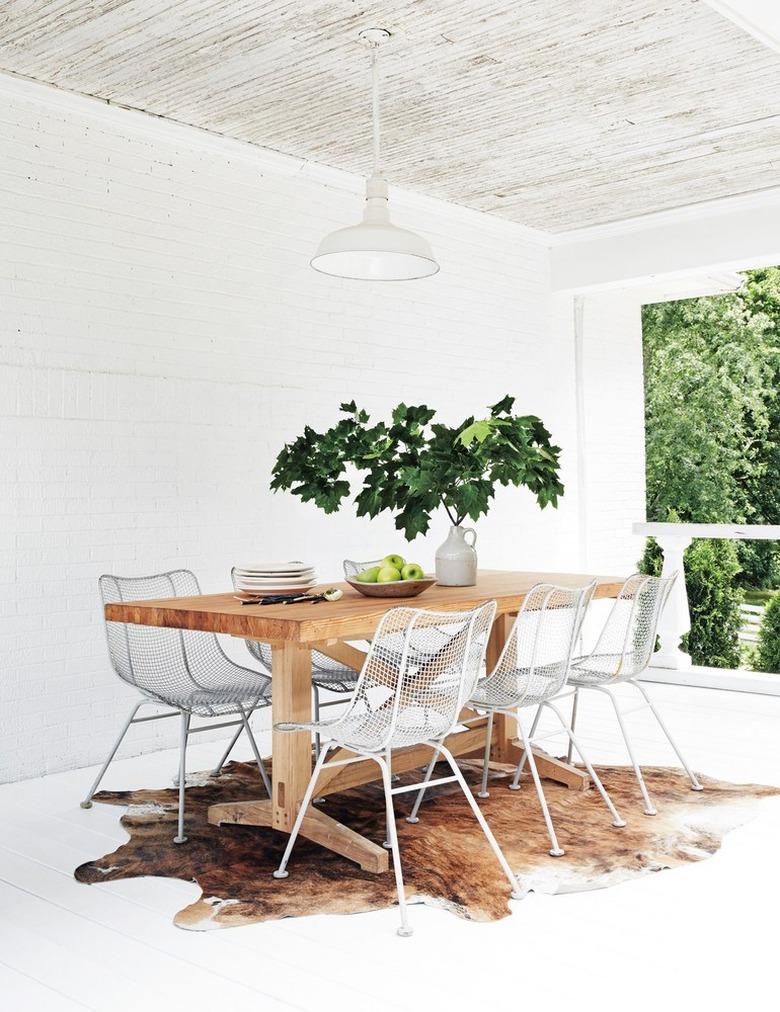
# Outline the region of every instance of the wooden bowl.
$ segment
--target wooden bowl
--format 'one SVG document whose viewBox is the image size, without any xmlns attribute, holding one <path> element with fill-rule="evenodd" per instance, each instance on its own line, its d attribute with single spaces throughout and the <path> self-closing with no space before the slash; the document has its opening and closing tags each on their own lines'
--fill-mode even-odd
<svg viewBox="0 0 780 1012">
<path fill-rule="evenodd" d="M 366 583 L 350 580 L 346 581 L 352 588 L 367 597 L 375 597 L 401 599 L 415 597 L 421 594 L 435 584 L 436 580 L 432 578 L 424 578 L 416 580 L 403 580 L 386 583 Z"/>
</svg>

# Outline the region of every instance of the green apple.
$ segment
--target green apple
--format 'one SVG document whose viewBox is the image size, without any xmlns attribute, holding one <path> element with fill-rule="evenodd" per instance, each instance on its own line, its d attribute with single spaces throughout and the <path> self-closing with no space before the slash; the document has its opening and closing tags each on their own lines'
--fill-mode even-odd
<svg viewBox="0 0 780 1012">
<path fill-rule="evenodd" d="M 404 558 L 396 554 L 392 554 L 385 557 L 382 561 L 381 566 L 393 568 L 400 572 L 406 564 Z"/>
<path fill-rule="evenodd" d="M 358 582 L 365 583 L 376 583 L 381 567 L 379 566 L 374 566 L 357 574 L 355 578 Z"/>
<path fill-rule="evenodd" d="M 424 578 L 424 572 L 422 568 L 419 564 L 410 562 L 403 567 L 401 571 L 401 576 L 403 580 L 419 580 Z"/>
<path fill-rule="evenodd" d="M 379 583 L 386 583 L 395 582 L 401 580 L 401 573 L 397 568 L 390 566 L 383 566 L 379 571 L 376 580 Z"/>
</svg>

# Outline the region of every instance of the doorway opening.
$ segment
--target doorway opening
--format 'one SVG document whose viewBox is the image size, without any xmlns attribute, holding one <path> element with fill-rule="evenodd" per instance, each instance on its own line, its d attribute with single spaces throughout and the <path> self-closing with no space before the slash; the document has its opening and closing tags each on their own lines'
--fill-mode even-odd
<svg viewBox="0 0 780 1012">
<path fill-rule="evenodd" d="M 767 525 L 780 523 L 780 266 L 743 271 L 744 283 L 736 292 L 644 305 L 642 314 L 645 410 L 647 521 Z M 696 539 L 687 550 L 684 561 L 692 628 L 683 645 L 695 665 L 736 670 L 780 673 L 780 541 Z M 641 567 L 648 572 L 660 572 L 661 551 L 652 539 L 647 540 Z"/>
</svg>

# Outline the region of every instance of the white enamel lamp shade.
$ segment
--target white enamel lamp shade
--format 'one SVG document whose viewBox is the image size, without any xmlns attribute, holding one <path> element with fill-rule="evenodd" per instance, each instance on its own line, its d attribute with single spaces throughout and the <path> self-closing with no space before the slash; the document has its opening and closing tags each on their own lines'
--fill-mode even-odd
<svg viewBox="0 0 780 1012">
<path fill-rule="evenodd" d="M 381 176 L 374 174 L 366 182 L 366 203 L 363 219 L 360 223 L 334 231 L 323 238 L 311 263 L 313 268 L 323 273 L 348 279 L 391 281 L 420 279 L 438 273 L 439 267 L 427 240 L 415 233 L 392 224 L 389 219 L 387 183 Z"/>
</svg>

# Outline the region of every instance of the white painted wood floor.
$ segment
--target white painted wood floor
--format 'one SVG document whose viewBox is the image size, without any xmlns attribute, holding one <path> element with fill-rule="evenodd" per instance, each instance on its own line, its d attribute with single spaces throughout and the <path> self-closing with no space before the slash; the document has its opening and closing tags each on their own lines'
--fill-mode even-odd
<svg viewBox="0 0 780 1012">
<path fill-rule="evenodd" d="M 116 808 L 98 805 L 86 812 L 77 806 L 94 773 L 86 769 L 0 787 L 0 1009 L 6 1012 L 56 1012 L 86 1008 L 102 1012 L 233 1010 L 365 1010 L 474 1009 L 499 1000 L 510 1008 L 577 1009 L 707 1009 L 769 1007 L 776 1000 L 777 918 L 780 913 L 780 798 L 765 801 L 756 820 L 730 834 L 714 859 L 605 890 L 555 897 L 531 896 L 513 905 L 513 916 L 495 924 L 470 924 L 442 911 L 415 905 L 411 910 L 415 935 L 408 940 L 395 936 L 396 910 L 341 917 L 320 916 L 204 933 L 188 932 L 172 927 L 173 912 L 199 894 L 194 884 L 153 879 L 85 886 L 71 878 L 75 865 L 105 852 L 125 838 Z M 780 783 L 780 698 L 655 684 L 651 689 L 697 770 L 731 780 Z M 172 751 L 118 761 L 110 770 L 104 786 L 117 789 L 168 784 L 177 762 Z M 585 697 L 580 726 L 596 761 L 625 761 L 605 702 L 594 695 Z M 644 711 L 630 715 L 641 762 L 670 762 L 673 758 Z M 205 768 L 217 757 L 218 743 L 192 747 L 190 770 Z M 639 799 L 629 818 L 643 819 Z"/>
</svg>

